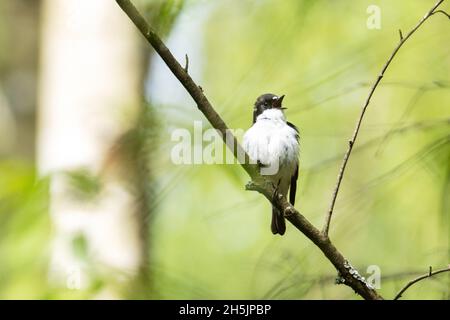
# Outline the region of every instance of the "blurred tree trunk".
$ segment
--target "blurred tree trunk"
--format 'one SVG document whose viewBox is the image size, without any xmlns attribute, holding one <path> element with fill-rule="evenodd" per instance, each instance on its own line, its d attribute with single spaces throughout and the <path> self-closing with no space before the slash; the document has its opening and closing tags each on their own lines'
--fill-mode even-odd
<svg viewBox="0 0 450 320">
<path fill-rule="evenodd" d="M 147 245 L 146 240 L 146 226 L 142 200 L 145 195 L 141 181 L 146 177 L 142 173 L 144 161 L 138 164 L 136 154 L 140 147 L 140 138 L 129 134 L 135 126 L 142 110 L 143 78 L 146 67 L 142 43 L 132 26 L 113 1 L 107 0 L 93 0 L 89 1 L 67 0 L 62 1 L 44 0 L 42 10 L 42 35 L 38 135 L 37 146 L 38 164 L 41 174 L 50 176 L 50 212 L 54 226 L 54 238 L 51 256 L 51 278 L 61 285 L 71 288 L 87 289 L 97 283 L 108 283 L 101 297 L 121 297 L 121 289 L 139 274 L 146 262 Z"/>
</svg>

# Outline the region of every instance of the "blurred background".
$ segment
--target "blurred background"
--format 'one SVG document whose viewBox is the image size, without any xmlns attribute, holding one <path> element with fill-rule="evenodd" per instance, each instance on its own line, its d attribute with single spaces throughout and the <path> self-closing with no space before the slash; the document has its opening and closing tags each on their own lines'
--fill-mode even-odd
<svg viewBox="0 0 450 320">
<path fill-rule="evenodd" d="M 348 287 L 335 285 L 336 271 L 315 246 L 289 224 L 285 237 L 274 237 L 270 231 L 270 205 L 259 194 L 243 191 L 248 178 L 239 165 L 176 165 L 171 162 L 172 132 L 179 127 L 193 132 L 194 121 L 202 121 L 205 130 L 211 127 L 189 97 L 113 0 L 1 0 L 0 5 L 0 299 L 87 299 L 110 298 L 164 299 L 360 299 Z M 189 71 L 230 127 L 247 129 L 251 125 L 253 100 L 262 93 L 286 94 L 287 118 L 299 127 L 301 134 L 301 160 L 297 207 L 318 228 L 324 219 L 341 161 L 369 87 L 399 40 L 398 28 L 405 34 L 434 5 L 434 0 L 369 1 L 255 0 L 135 0 L 136 4 L 160 33 L 181 64 L 189 54 Z M 406 44 L 390 67 L 370 105 L 340 191 L 330 235 L 336 246 L 366 278 L 377 269 L 381 275 L 380 293 L 390 299 L 411 278 L 450 263 L 450 32 L 448 19 L 438 15 L 430 19 Z M 444 274 L 417 284 L 405 294 L 404 299 L 450 299 L 450 275 Z M 379 8 L 379 25 L 367 22 Z M 450 12 L 449 0 L 441 7 Z"/>
</svg>

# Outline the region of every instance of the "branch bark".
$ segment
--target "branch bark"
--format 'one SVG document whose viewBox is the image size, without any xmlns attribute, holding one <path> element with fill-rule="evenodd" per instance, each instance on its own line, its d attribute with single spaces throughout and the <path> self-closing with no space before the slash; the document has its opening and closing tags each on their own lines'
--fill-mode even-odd
<svg viewBox="0 0 450 320">
<path fill-rule="evenodd" d="M 445 13 L 441 10 L 435 11 L 442 4 L 444 0 L 439 0 L 425 15 L 416 25 L 413 29 L 412 29 L 404 36 L 399 29 L 400 36 L 400 40 L 381 70 L 381 71 L 373 84 L 365 101 L 358 119 L 353 133 L 348 143 L 348 148 L 344 156 L 338 175 L 335 187 L 333 191 L 329 208 L 327 213 L 322 231 L 323 234 L 328 237 L 329 229 L 338 193 L 344 176 L 345 170 L 360 130 L 361 124 L 372 97 L 379 84 L 384 76 L 384 75 L 394 58 L 407 40 L 419 29 L 426 20 L 436 13 Z"/>
<path fill-rule="evenodd" d="M 434 276 L 441 273 L 450 272 L 450 266 L 447 267 L 433 272 L 431 266 L 430 269 L 428 273 L 414 279 L 407 283 L 397 294 L 394 298 L 393 300 L 397 300 L 400 299 L 405 292 L 407 290 L 412 286 L 417 283 L 423 280 Z"/>
<path fill-rule="evenodd" d="M 342 283 L 350 287 L 358 294 L 365 299 L 377 300 L 382 298 L 351 265 L 331 242 L 327 235 L 315 227 L 281 195 L 277 191 L 271 183 L 267 183 L 259 173 L 255 165 L 250 164 L 248 156 L 244 151 L 225 123 L 214 109 L 204 94 L 202 88 L 196 84 L 187 72 L 174 57 L 156 33 L 148 24 L 135 7 L 129 0 L 115 0 L 118 4 L 140 31 L 184 87 L 196 103 L 198 108 L 205 116 L 210 123 L 220 134 L 225 143 L 239 161 L 243 157 L 239 155 L 245 155 L 244 160 L 239 162 L 252 180 L 246 185 L 247 190 L 257 191 L 266 197 L 275 207 L 279 209 L 294 226 L 316 245 L 339 272 L 338 283 Z M 394 53 L 383 70 L 369 97 L 369 101 L 385 70 L 394 56 L 400 45 Z M 350 153 L 362 120 L 362 116 L 358 122 L 356 134 L 352 141 Z M 406 36 L 402 43 L 423 23 L 425 18 L 415 29 Z M 432 10 L 432 11 L 444 0 L 440 0 Z M 368 101 L 363 111 L 364 112 L 367 107 Z"/>
</svg>

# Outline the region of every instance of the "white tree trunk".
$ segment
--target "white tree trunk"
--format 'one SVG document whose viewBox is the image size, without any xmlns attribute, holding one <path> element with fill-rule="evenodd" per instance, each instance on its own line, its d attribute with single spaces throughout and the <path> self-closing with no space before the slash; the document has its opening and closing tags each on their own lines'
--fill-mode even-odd
<svg viewBox="0 0 450 320">
<path fill-rule="evenodd" d="M 137 273 L 143 262 L 145 245 L 140 232 L 141 228 L 136 197 L 118 176 L 109 174 L 104 181 L 104 186 L 93 201 L 81 200 L 74 195 L 73 187 L 65 173 L 83 168 L 95 177 L 99 175 L 108 152 L 115 141 L 134 124 L 140 108 L 142 96 L 142 62 L 139 38 L 132 25 L 112 0 L 45 0 L 43 4 L 40 89 L 37 152 L 39 169 L 42 175 L 50 175 L 50 211 L 54 227 L 54 238 L 51 261 L 51 277 L 71 288 L 88 287 L 94 271 L 104 277 L 128 279 Z M 75 243 L 82 236 L 86 241 L 88 258 L 78 256 Z"/>
</svg>

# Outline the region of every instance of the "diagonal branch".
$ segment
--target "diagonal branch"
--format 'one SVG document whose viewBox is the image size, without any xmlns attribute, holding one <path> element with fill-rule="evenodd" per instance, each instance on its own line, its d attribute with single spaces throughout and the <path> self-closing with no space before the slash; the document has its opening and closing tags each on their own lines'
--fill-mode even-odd
<svg viewBox="0 0 450 320">
<path fill-rule="evenodd" d="M 413 285 L 423 280 L 434 276 L 438 274 L 446 272 L 450 272 L 450 266 L 447 267 L 433 272 L 431 266 L 430 269 L 428 273 L 414 279 L 407 283 L 397 294 L 394 298 L 393 300 L 397 300 L 401 298 L 405 291 L 411 287 Z"/>
<path fill-rule="evenodd" d="M 440 10 L 436 11 L 437 8 L 442 4 L 444 0 L 439 0 L 425 15 L 416 25 L 413 29 L 410 30 L 404 37 L 400 30 L 400 40 L 381 70 L 381 71 L 372 86 L 363 106 L 359 117 L 357 120 L 355 128 L 351 138 L 348 141 L 348 149 L 344 156 L 338 175 L 336 184 L 332 194 L 330 205 L 326 217 L 322 232 L 327 238 L 328 236 L 330 224 L 339 190 L 344 176 L 345 170 L 355 143 L 366 111 L 370 103 L 372 97 L 379 84 L 384 76 L 384 75 L 394 58 L 407 40 L 422 26 L 424 22 L 430 18 L 433 14 L 438 13 L 446 14 L 445 12 Z"/>
<path fill-rule="evenodd" d="M 292 224 L 316 245 L 333 265 L 339 273 L 339 282 L 351 287 L 356 293 L 366 299 L 383 299 L 350 264 L 331 242 L 327 235 L 328 227 L 326 228 L 327 232 L 321 232 L 316 228 L 288 202 L 286 198 L 278 193 L 272 184 L 266 183 L 254 165 L 249 164 L 248 157 L 225 123 L 214 109 L 204 94 L 202 88 L 195 83 L 188 73 L 186 68 L 182 67 L 156 33 L 148 24 L 129 0 L 115 0 L 148 41 L 191 96 L 200 110 L 211 124 L 220 134 L 225 143 L 239 161 L 241 155 L 245 155 L 244 160 L 239 162 L 252 180 L 246 187 L 247 190 L 255 190 L 264 195 L 275 207 L 281 211 Z M 360 127 L 363 115 L 373 93 L 394 56 L 404 42 L 409 38 L 443 1 L 441 0 L 435 6 L 414 29 L 403 38 L 383 69 L 370 94 L 357 125 L 356 132 L 350 143 L 350 149 L 347 153 L 342 171 L 333 201 L 333 206 L 348 158 Z"/>
<path fill-rule="evenodd" d="M 284 213 L 287 219 L 299 230 L 317 246 L 334 266 L 339 274 L 340 282 L 350 287 L 358 294 L 364 298 L 373 300 L 382 298 L 350 264 L 331 242 L 287 201 L 285 197 L 279 195 L 272 184 L 263 182 L 264 180 L 253 165 L 249 164 L 248 157 L 242 149 L 236 139 L 231 133 L 225 123 L 216 112 L 204 94 L 202 89 L 194 82 L 190 76 L 174 57 L 156 33 L 149 25 L 129 0 L 115 0 L 156 51 L 191 96 L 196 103 L 199 109 L 205 116 L 214 128 L 220 132 L 222 138 L 226 144 L 238 159 L 241 151 L 245 156 L 245 161 L 240 163 L 252 180 L 247 186 L 247 190 L 256 190 L 262 194 L 277 208 Z"/>
</svg>

